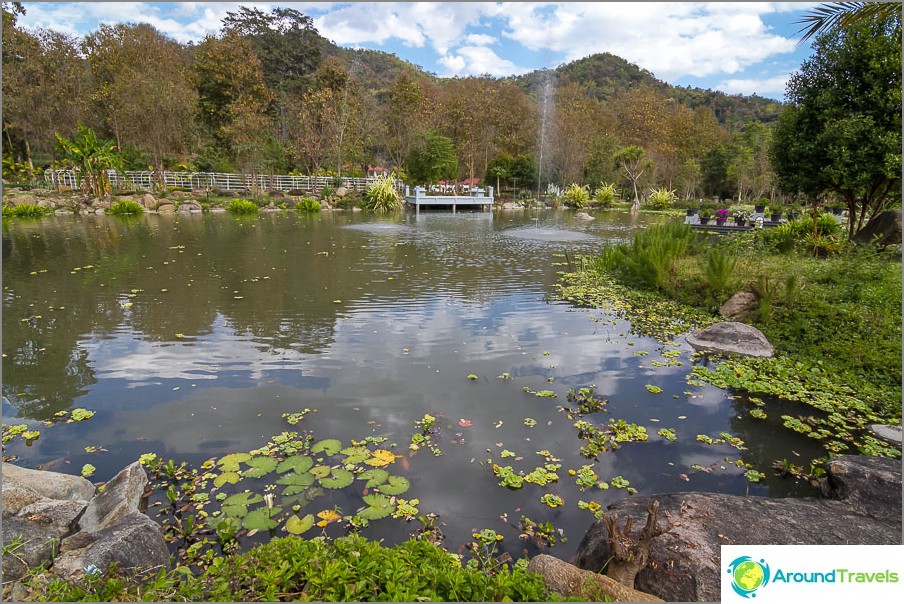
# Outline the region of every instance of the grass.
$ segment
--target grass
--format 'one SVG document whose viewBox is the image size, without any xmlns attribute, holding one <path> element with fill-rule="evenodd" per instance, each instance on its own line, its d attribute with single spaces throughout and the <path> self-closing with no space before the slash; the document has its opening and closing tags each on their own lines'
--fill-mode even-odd
<svg viewBox="0 0 904 604">
<path fill-rule="evenodd" d="M 818 249 L 813 247 L 812 235 L 804 228 L 789 245 L 787 237 L 765 233 L 724 236 L 707 248 L 694 242 L 667 268 L 664 262 L 646 271 L 657 278 L 645 280 L 635 267 L 661 245 L 649 245 L 652 229 L 647 230 L 633 246 L 607 247 L 598 256 L 582 259 L 581 270 L 564 275 L 559 287 L 562 298 L 588 306 L 605 307 L 631 322 L 635 332 L 664 339 L 722 320 L 717 309 L 732 293 L 746 289 L 760 295 L 759 306 L 747 322 L 760 329 L 776 349 L 776 359 L 732 358 L 711 367 L 696 367 L 692 377 L 718 386 L 797 401 L 825 412 L 824 418 L 807 417 L 803 423 L 787 418 L 784 426 L 823 441 L 827 454 L 856 453 L 900 457 L 900 451 L 890 449 L 869 435 L 869 423 L 900 424 L 902 391 L 902 263 L 899 257 L 869 247 L 857 248 L 827 234 Z"/>
<path fill-rule="evenodd" d="M 162 570 L 141 577 L 129 575 L 112 568 L 75 580 L 34 578 L 24 583 L 29 600 L 41 601 L 284 601 L 562 601 L 548 591 L 541 577 L 525 570 L 526 560 L 486 572 L 471 564 L 463 564 L 458 557 L 431 543 L 414 539 L 390 548 L 357 536 L 346 536 L 331 541 L 293 537 L 278 538 L 245 553 L 214 557 L 206 571 L 196 575 L 178 568 L 169 572 Z"/>
<path fill-rule="evenodd" d="M 52 208 L 47 208 L 39 206 L 35 204 L 22 204 L 11 206 L 3 204 L 2 209 L 2 215 L 5 219 L 6 217 L 29 218 L 38 218 L 52 214 L 54 212 Z"/>
<path fill-rule="evenodd" d="M 131 200 L 118 200 L 111 205 L 108 213 L 115 215 L 139 215 L 143 213 L 144 209 L 139 203 Z"/>
<path fill-rule="evenodd" d="M 253 202 L 245 199 L 233 199 L 226 204 L 225 208 L 229 213 L 234 214 L 244 215 L 257 214 L 259 211 L 259 206 Z"/>
</svg>

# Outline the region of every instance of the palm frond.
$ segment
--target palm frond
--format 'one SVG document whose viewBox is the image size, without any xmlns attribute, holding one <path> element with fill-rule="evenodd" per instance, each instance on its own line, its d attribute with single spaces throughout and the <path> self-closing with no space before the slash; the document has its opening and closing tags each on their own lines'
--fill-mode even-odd
<svg viewBox="0 0 904 604">
<path fill-rule="evenodd" d="M 822 4 L 808 12 L 797 22 L 805 25 L 796 33 L 803 34 L 798 44 L 801 44 L 814 37 L 832 30 L 838 27 L 845 28 L 858 23 L 888 19 L 901 15 L 902 7 L 902 2 L 834 2 Z"/>
</svg>

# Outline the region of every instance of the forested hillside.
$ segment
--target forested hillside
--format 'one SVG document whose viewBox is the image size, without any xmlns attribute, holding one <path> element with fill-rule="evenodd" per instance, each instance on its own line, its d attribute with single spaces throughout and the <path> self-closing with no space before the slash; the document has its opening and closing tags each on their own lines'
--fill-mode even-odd
<svg viewBox="0 0 904 604">
<path fill-rule="evenodd" d="M 606 181 L 625 185 L 624 168 L 614 157 L 625 148 L 640 147 L 644 169 L 639 187 L 666 186 L 684 196 L 768 196 L 773 182 L 766 155 L 771 131 L 766 125 L 777 118 L 782 105 L 772 100 L 671 86 L 613 54 L 596 55 L 546 71 L 508 78 L 479 77 L 441 78 L 383 51 L 341 49 L 318 33 L 309 17 L 293 9 L 277 8 L 269 12 L 243 7 L 225 17 L 219 32 L 195 44 L 179 44 L 146 23 L 105 24 L 82 39 L 49 30 L 26 30 L 17 22 L 25 9 L 18 3 L 3 3 L 3 134 L 4 180 L 31 180 L 45 168 L 62 165 L 57 136 L 70 137 L 84 124 L 123 153 L 126 168 L 234 172 L 363 175 L 369 167 L 381 166 L 398 171 L 409 183 L 472 177 L 511 191 L 574 183 L 596 186 Z"/>
</svg>

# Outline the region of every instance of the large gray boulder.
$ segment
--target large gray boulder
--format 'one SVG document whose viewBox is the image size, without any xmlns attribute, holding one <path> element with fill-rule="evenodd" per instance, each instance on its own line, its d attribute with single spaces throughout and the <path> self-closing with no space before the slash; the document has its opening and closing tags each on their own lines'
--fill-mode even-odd
<svg viewBox="0 0 904 604">
<path fill-rule="evenodd" d="M 902 211 L 899 209 L 885 211 L 877 215 L 871 220 L 854 236 L 853 241 L 859 244 L 874 244 L 882 247 L 895 244 L 900 245 L 902 242 Z"/>
<path fill-rule="evenodd" d="M 697 350 L 725 354 L 735 354 L 754 357 L 772 357 L 774 352 L 773 346 L 759 330 L 752 326 L 739 322 L 727 321 L 717 323 L 686 336 L 686 341 Z"/>
<path fill-rule="evenodd" d="M 630 498 L 611 505 L 607 511 L 618 515 L 620 527 L 628 515 L 635 518 L 633 536 L 639 538 L 651 501 L 660 500 L 660 513 L 667 512 L 673 523 L 671 530 L 651 541 L 650 562 L 637 576 L 634 588 L 669 601 L 718 601 L 720 597 L 720 546 L 724 544 L 788 544 L 828 545 L 833 544 L 898 544 L 902 543 L 901 504 L 901 461 L 881 458 L 856 456 L 845 456 L 827 463 L 826 498 L 793 498 L 779 499 L 706 493 L 679 493 Z M 574 563 L 578 568 L 599 571 L 609 560 L 608 530 L 604 522 L 595 522 L 578 548 Z"/>
<path fill-rule="evenodd" d="M 64 540 L 61 545 L 62 554 L 54 561 L 54 572 L 64 576 L 77 575 L 92 565 L 102 570 L 114 561 L 123 572 L 141 572 L 149 569 L 169 566 L 169 553 L 159 525 L 141 511 L 145 488 L 149 482 L 146 473 L 138 461 L 124 469 L 106 484 L 103 492 L 91 500 L 79 523 L 80 531 Z"/>
<path fill-rule="evenodd" d="M 84 478 L 65 474 L 27 469 L 7 463 L 2 463 L 2 537 L 4 546 L 2 576 L 4 582 L 17 580 L 39 566 L 47 567 L 52 564 L 54 555 L 63 540 L 77 530 L 78 522 L 95 491 L 95 486 Z"/>
</svg>

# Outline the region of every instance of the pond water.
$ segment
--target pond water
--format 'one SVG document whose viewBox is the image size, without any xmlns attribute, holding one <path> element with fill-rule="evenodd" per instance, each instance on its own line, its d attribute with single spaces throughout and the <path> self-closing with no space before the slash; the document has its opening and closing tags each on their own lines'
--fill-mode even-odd
<svg viewBox="0 0 904 604">
<path fill-rule="evenodd" d="M 569 256 L 593 252 L 608 241 L 628 239 L 637 227 L 667 218 L 600 211 L 595 222 L 576 221 L 570 211 L 402 214 L 388 217 L 346 212 L 299 215 L 286 211 L 241 219 L 224 214 L 56 217 L 3 223 L 3 422 L 28 424 L 42 435 L 27 445 L 17 437 L 4 450 L 22 465 L 78 474 L 86 462 L 98 468 L 91 480 L 105 481 L 144 453 L 195 464 L 230 453 L 254 450 L 282 431 L 303 429 L 346 444 L 369 436 L 388 438 L 382 445 L 400 456 L 390 469 L 411 481 L 405 498 L 418 498 L 420 512 L 439 514 L 450 551 L 468 541 L 475 530 L 490 528 L 505 536 L 501 547 L 516 556 L 534 545 L 518 539 L 520 516 L 555 524 L 568 540 L 550 552 L 565 559 L 573 553 L 594 518 L 576 505 L 579 499 L 606 505 L 630 495 L 625 488 L 579 490 L 568 470 L 590 464 L 603 482 L 621 476 L 640 495 L 687 490 L 786 497 L 814 494 L 797 483 L 774 478 L 768 466 L 783 457 L 802 463 L 821 454 L 807 440 L 781 429 L 779 401 L 770 401 L 768 421 L 750 418 L 745 397 L 710 386 L 687 385 L 692 351 L 681 336 L 669 345 L 631 333 L 629 324 L 600 310 L 580 309 L 554 299 L 554 285 Z M 583 418 L 598 425 L 621 419 L 645 426 L 650 438 L 601 453 L 598 460 L 582 458 L 575 422 L 556 407 L 568 406 L 567 391 L 592 386 L 608 403 L 606 411 Z M 493 473 L 492 463 L 527 472 L 557 458 L 559 482 L 508 490 Z M 361 505 L 361 488 L 328 491 L 308 508 L 313 512 L 336 506 L 348 515 Z M 442 455 L 408 449 L 424 413 L 438 418 L 434 442 Z M 364 534 L 391 542 L 406 539 L 414 524 L 388 518 L 372 524 Z M 97 413 L 88 421 L 43 426 L 57 412 L 81 407 Z M 722 431 L 741 438 L 748 449 L 699 442 L 697 434 L 717 439 Z M 751 484 L 733 462 L 741 459 L 768 476 L 763 483 Z M 562 496 L 565 505 L 551 509 L 539 500 L 546 492 Z M 282 416 L 307 409 L 313 410 L 295 427 Z M 656 434 L 659 428 L 674 428 L 675 443 Z M 548 389 L 556 398 L 533 395 Z"/>
</svg>

